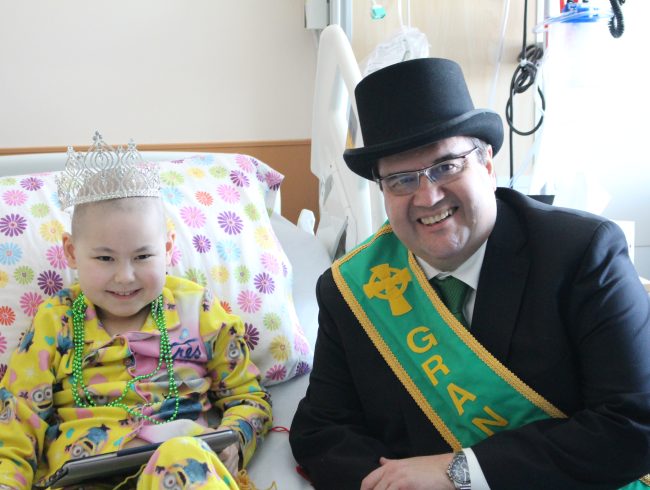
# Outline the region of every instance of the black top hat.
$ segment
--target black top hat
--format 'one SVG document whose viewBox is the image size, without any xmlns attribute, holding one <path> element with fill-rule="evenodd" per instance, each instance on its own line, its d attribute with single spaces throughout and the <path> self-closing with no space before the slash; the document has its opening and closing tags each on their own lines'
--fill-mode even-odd
<svg viewBox="0 0 650 490">
<path fill-rule="evenodd" d="M 345 150 L 343 156 L 350 170 L 367 179 L 373 180 L 372 170 L 379 158 L 424 146 L 452 136 L 469 136 L 481 139 L 490 144 L 495 155 L 503 143 L 503 125 L 500 117 L 496 112 L 485 109 L 475 109 L 460 66 L 452 60 L 436 58 L 419 58 L 391 65 L 369 75 L 360 81 L 355 90 L 355 94 L 364 147 Z"/>
</svg>

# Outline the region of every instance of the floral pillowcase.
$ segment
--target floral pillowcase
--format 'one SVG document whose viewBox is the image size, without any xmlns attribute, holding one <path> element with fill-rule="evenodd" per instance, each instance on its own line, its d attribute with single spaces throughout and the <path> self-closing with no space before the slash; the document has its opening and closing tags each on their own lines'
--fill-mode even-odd
<svg viewBox="0 0 650 490">
<path fill-rule="evenodd" d="M 291 265 L 271 227 L 269 213 L 273 207 L 283 176 L 264 163 L 250 156 L 233 154 L 204 154 L 182 160 L 159 162 L 163 198 L 169 227 L 175 230 L 176 238 L 169 274 L 188 278 L 208 287 L 218 296 L 224 309 L 240 316 L 245 324 L 246 340 L 266 386 L 309 372 L 313 355 L 299 323 L 293 302 Z M 61 244 L 61 234 L 69 228 L 69 215 L 61 210 L 56 192 L 55 173 L 45 173 L 22 176 L 0 178 L 0 377 L 4 374 L 9 357 L 42 300 L 74 282 L 74 271 L 68 268 Z"/>
</svg>

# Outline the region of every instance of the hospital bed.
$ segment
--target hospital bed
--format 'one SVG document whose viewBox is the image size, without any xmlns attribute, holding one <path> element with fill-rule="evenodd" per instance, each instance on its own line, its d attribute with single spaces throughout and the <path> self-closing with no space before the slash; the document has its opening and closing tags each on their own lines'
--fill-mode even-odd
<svg viewBox="0 0 650 490">
<path fill-rule="evenodd" d="M 231 309 L 256 329 L 250 332 L 251 340 L 259 339 L 257 349 L 261 347 L 265 334 L 282 330 L 292 351 L 284 362 L 269 363 L 268 356 L 256 351 L 263 377 L 272 397 L 274 417 L 273 428 L 259 447 L 248 469 L 252 481 L 261 489 L 269 488 L 274 482 L 280 490 L 310 488 L 309 484 L 298 472 L 288 444 L 288 430 L 298 402 L 306 391 L 317 327 L 316 279 L 332 263 L 324 245 L 308 230 L 303 230 L 279 214 L 272 198 L 257 207 L 255 232 L 242 240 L 255 240 L 252 252 L 233 240 L 227 243 L 232 248 L 240 246 L 240 263 L 257 260 L 257 255 L 266 259 L 264 266 L 268 271 L 277 267 L 285 282 L 275 280 L 276 293 L 282 287 L 289 288 L 273 301 L 282 307 L 278 312 L 269 312 L 273 330 L 264 330 L 264 318 L 250 319 L 250 313 L 238 311 L 236 300 L 227 293 L 218 294 L 221 300 L 229 301 Z M 66 217 L 56 206 L 54 172 L 63 168 L 67 157 L 65 153 L 0 156 L 0 248 L 4 254 L 0 261 L 0 375 L 4 373 L 8 359 L 30 321 L 36 302 L 55 290 L 55 286 L 64 287 L 74 280 L 72 271 L 63 269 L 57 254 L 61 226 L 67 227 Z M 192 154 L 173 152 L 141 152 L 145 160 L 159 162 L 165 192 L 171 193 L 165 202 L 169 214 L 181 209 L 186 201 L 178 196 L 193 197 L 199 192 L 199 203 L 220 199 L 215 183 L 223 169 L 257 168 L 257 175 L 240 172 L 239 180 L 248 177 L 251 188 L 256 177 L 262 188 L 266 188 L 265 176 L 274 188 L 277 176 L 260 175 L 260 168 L 271 171 L 265 164 L 245 155 L 221 154 Z M 202 228 L 204 237 L 212 241 L 212 258 L 190 264 L 195 270 L 183 265 L 183 260 L 202 254 L 188 246 L 171 272 L 211 283 L 211 277 L 220 278 L 226 272 L 213 269 L 219 261 L 218 245 L 224 243 L 207 228 Z M 177 212 L 175 221 L 176 243 L 191 243 L 194 223 L 187 225 Z M 239 204 L 244 206 L 243 189 L 232 185 L 227 188 L 242 191 Z M 204 216 L 219 218 L 217 208 L 211 216 L 207 210 Z M 247 204 L 250 215 L 254 196 Z M 8 231 L 10 221 L 15 227 L 13 232 Z M 254 268 L 249 266 L 249 275 L 254 276 Z M 237 202 L 227 209 L 236 210 Z M 230 175 L 224 175 L 225 182 L 229 182 Z"/>
</svg>

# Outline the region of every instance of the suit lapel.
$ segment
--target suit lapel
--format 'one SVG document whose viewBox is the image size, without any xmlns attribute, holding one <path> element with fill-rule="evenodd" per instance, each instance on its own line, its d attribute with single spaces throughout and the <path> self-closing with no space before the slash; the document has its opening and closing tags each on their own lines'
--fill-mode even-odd
<svg viewBox="0 0 650 490">
<path fill-rule="evenodd" d="M 526 238 L 516 215 L 509 206 L 497 199 L 497 218 L 495 227 L 488 241 L 479 279 L 471 329 L 473 334 L 482 345 L 498 359 L 504 363 L 507 359 L 510 345 L 521 303 L 529 268 L 529 259 L 522 251 Z"/>
</svg>

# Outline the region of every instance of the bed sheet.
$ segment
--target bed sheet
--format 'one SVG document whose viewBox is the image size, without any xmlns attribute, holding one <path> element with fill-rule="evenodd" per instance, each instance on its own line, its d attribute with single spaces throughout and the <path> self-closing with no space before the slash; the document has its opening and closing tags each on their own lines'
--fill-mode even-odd
<svg viewBox="0 0 650 490">
<path fill-rule="evenodd" d="M 272 398 L 275 430 L 268 434 L 249 466 L 249 475 L 258 488 L 268 488 L 275 482 L 279 490 L 300 490 L 312 487 L 296 470 L 296 464 L 290 449 L 287 432 L 282 429 L 289 428 L 298 403 L 305 393 L 308 385 L 308 375 L 304 375 L 270 388 Z M 280 215 L 273 214 L 271 218 L 272 226 L 292 265 L 294 274 L 293 295 L 297 313 L 308 340 L 313 348 L 318 326 L 317 318 L 318 314 L 315 292 L 317 278 L 330 266 L 330 259 L 325 247 L 315 236 L 300 229 Z"/>
</svg>

